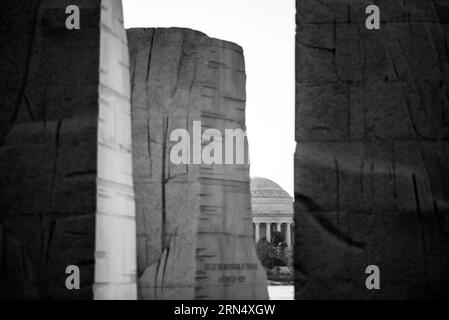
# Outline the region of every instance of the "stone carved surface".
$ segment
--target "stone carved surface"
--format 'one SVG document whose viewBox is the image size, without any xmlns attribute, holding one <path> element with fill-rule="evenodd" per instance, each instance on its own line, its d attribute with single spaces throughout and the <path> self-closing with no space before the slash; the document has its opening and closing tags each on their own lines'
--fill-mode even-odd
<svg viewBox="0 0 449 320">
<path fill-rule="evenodd" d="M 134 214 L 130 146 L 129 73 L 127 65 L 126 36 L 122 24 L 121 1 L 68 0 L 1 1 L 0 64 L 0 209 L 0 298 L 44 298 L 89 299 L 93 297 L 94 277 L 97 284 L 95 291 L 96 298 L 135 298 L 135 263 L 125 254 L 134 255 L 135 247 L 133 237 Z M 68 291 L 65 286 L 67 265 L 77 265 L 80 269 L 81 290 Z M 81 13 L 81 30 L 68 30 L 65 26 L 67 15 L 64 10 L 70 5 L 78 5 Z M 122 284 L 114 297 L 109 294 L 111 283 Z M 113 149 L 114 160 L 104 160 L 110 155 L 104 148 Z M 113 239 L 119 229 L 123 238 Z M 119 36 L 111 39 L 111 33 Z"/>
<path fill-rule="evenodd" d="M 123 26 L 123 14 L 120 0 L 103 0 L 101 4 L 100 39 L 100 58 L 98 135 L 97 158 L 97 193 L 95 267 L 95 278 L 94 299 L 137 299 L 136 270 L 136 244 L 135 205 L 132 170 L 132 160 L 130 86 L 129 59 L 126 31 Z"/>
<path fill-rule="evenodd" d="M 139 297 L 145 299 L 267 299 L 266 275 L 256 256 L 252 234 L 248 165 L 173 165 L 169 158 L 171 147 L 176 143 L 169 140 L 170 134 L 174 129 L 185 128 L 192 134 L 193 121 L 201 121 L 202 128 L 216 128 L 224 135 L 224 129 L 245 128 L 245 83 L 246 79 L 242 49 L 235 44 L 210 38 L 199 32 L 185 29 L 172 28 L 168 29 L 128 29 L 132 91 L 133 159 L 136 200 L 138 275 Z"/>
<path fill-rule="evenodd" d="M 323 298 L 418 298 L 447 297 L 449 288 L 449 159 L 449 73 L 448 38 L 449 4 L 445 1 L 375 1 L 381 11 L 381 30 L 366 30 L 365 25 L 367 1 L 329 1 L 297 0 L 296 77 L 296 140 L 298 144 L 295 156 L 295 204 L 296 244 L 295 251 L 296 299 Z M 365 286 L 365 268 L 372 264 L 380 267 L 381 290 L 368 291 Z"/>
</svg>

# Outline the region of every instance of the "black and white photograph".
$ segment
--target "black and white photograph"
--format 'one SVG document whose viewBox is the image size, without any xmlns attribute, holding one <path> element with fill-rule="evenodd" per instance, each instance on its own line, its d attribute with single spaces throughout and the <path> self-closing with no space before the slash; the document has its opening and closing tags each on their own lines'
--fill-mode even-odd
<svg viewBox="0 0 449 320">
<path fill-rule="evenodd" d="M 449 300 L 449 0 L 2 0 L 0 4 L 0 302 L 42 301 L 135 300 L 146 301 L 170 319 L 236 318 L 252 316 L 285 319 L 311 301 L 321 300 L 313 308 L 332 301 L 391 300 Z"/>
</svg>

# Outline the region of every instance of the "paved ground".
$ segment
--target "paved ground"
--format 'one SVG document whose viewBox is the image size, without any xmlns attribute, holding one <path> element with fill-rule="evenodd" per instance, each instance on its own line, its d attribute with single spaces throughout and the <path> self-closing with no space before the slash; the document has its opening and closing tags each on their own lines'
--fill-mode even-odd
<svg viewBox="0 0 449 320">
<path fill-rule="evenodd" d="M 293 300 L 294 298 L 294 286 L 292 285 L 280 285 L 282 286 L 276 285 L 278 286 L 268 286 L 268 289 L 270 300 Z"/>
</svg>

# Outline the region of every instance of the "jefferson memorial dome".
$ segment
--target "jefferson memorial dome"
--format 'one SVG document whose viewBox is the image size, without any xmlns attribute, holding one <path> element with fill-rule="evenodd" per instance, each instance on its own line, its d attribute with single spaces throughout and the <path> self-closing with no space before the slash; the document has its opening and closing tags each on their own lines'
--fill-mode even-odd
<svg viewBox="0 0 449 320">
<path fill-rule="evenodd" d="M 293 198 L 283 189 L 279 185 L 273 181 L 262 177 L 255 177 L 251 179 L 251 198 L 253 222 L 255 239 L 256 243 L 261 239 L 265 237 L 268 241 L 271 241 L 271 236 L 274 231 L 278 231 L 282 233 L 288 246 L 291 247 L 293 230 Z"/>
</svg>

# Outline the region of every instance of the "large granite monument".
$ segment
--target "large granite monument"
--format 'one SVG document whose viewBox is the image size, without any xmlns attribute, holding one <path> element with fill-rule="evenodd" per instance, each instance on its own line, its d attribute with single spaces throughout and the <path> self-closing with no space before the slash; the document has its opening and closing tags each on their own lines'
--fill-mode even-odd
<svg viewBox="0 0 449 320">
<path fill-rule="evenodd" d="M 449 288 L 449 52 L 448 42 L 449 2 L 440 0 L 326 1 L 297 0 L 296 73 L 296 140 L 298 144 L 295 156 L 295 255 L 296 299 L 370 299 L 439 298 L 448 296 Z M 381 29 L 368 30 L 365 26 L 366 7 L 376 3 L 380 10 Z M 376 265 L 380 271 L 380 290 L 368 290 L 364 283 L 368 276 L 365 272 L 368 265 Z"/>
<path fill-rule="evenodd" d="M 1 1 L 0 38 L 0 223 L 0 298 L 65 299 L 132 299 L 136 297 L 135 214 L 132 174 L 129 61 L 120 0 L 75 0 L 41 1 Z M 76 5 L 80 10 L 81 22 L 79 30 L 66 29 L 66 7 Z M 80 290 L 68 290 L 65 283 L 67 277 L 66 268 L 71 265 L 77 266 L 80 271 Z"/>
<path fill-rule="evenodd" d="M 177 141 L 170 141 L 171 132 L 177 129 L 186 129 L 194 140 L 194 121 L 200 121 L 203 129 L 218 129 L 218 134 L 213 138 L 220 140 L 219 133 L 224 137 L 225 129 L 245 129 L 245 69 L 242 49 L 236 44 L 211 38 L 192 30 L 172 28 L 168 29 L 128 29 L 129 46 L 131 65 L 134 181 L 136 193 L 137 244 L 139 297 L 145 299 L 268 299 L 265 272 L 256 255 L 253 237 L 248 164 L 174 164 L 170 159 L 171 150 Z M 203 148 L 210 140 L 204 136 L 202 142 Z M 247 153 L 246 138 L 243 147 Z"/>
</svg>

